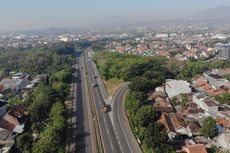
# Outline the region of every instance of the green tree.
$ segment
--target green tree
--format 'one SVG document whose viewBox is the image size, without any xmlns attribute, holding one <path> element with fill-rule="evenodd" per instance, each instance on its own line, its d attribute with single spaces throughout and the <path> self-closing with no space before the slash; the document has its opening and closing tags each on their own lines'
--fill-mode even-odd
<svg viewBox="0 0 230 153">
<path fill-rule="evenodd" d="M 18 150 L 19 148 L 21 152 L 26 153 L 30 153 L 31 151 L 33 141 L 33 137 L 31 133 L 29 132 L 25 132 L 20 135 L 16 137 L 16 143 Z"/>
<path fill-rule="evenodd" d="M 213 137 L 215 133 L 214 132 L 216 124 L 215 120 L 211 117 L 207 117 L 203 122 L 203 125 L 201 129 L 202 134 L 206 137 Z"/>
<path fill-rule="evenodd" d="M 8 101 L 8 105 L 11 106 L 19 106 L 23 107 L 24 105 L 24 101 L 22 99 L 18 98 L 14 98 L 16 97 L 9 99 Z"/>
<path fill-rule="evenodd" d="M 188 101 L 188 97 L 184 95 L 182 95 L 182 98 L 180 103 L 182 110 L 185 110 L 187 107 Z"/>
<path fill-rule="evenodd" d="M 146 105 L 143 106 L 139 109 L 138 110 L 136 113 L 135 117 L 133 121 L 133 124 L 138 127 L 147 127 L 149 124 L 150 122 L 151 124 L 151 120 L 154 121 L 157 119 L 158 115 L 154 110 L 152 106 Z"/>
<path fill-rule="evenodd" d="M 36 87 L 33 93 L 32 103 L 29 107 L 29 109 L 31 113 L 31 121 L 33 122 L 33 126 L 32 124 L 34 130 L 41 131 L 43 126 L 44 122 L 48 116 L 50 109 L 52 105 L 51 99 L 53 99 L 50 96 L 50 92 L 51 88 L 49 88 L 43 85 Z"/>
<path fill-rule="evenodd" d="M 221 103 L 224 104 L 228 104 L 229 106 L 230 102 L 230 94 L 226 93 L 224 93 L 224 94 L 216 96 L 215 99 Z"/>
<path fill-rule="evenodd" d="M 65 125 L 64 110 L 64 106 L 61 102 L 57 102 L 53 104 L 53 105 L 49 115 L 50 116 L 50 120 L 48 124 L 40 135 L 39 139 L 34 145 L 32 149 L 32 153 L 64 153 L 64 141 L 65 141 L 64 137 L 65 137 L 64 133 Z"/>
</svg>

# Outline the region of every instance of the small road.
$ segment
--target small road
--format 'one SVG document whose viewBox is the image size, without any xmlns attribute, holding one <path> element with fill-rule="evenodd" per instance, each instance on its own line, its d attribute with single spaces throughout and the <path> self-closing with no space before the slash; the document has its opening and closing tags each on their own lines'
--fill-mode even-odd
<svg viewBox="0 0 230 153">
<path fill-rule="evenodd" d="M 113 107 L 113 113 L 112 111 L 114 125 L 118 138 L 121 143 L 122 148 L 125 153 L 142 153 L 141 149 L 133 133 L 129 124 L 129 122 L 126 115 L 124 106 L 124 102 L 126 94 L 128 91 L 128 83 L 125 83 L 124 85 L 120 87 L 116 93 L 113 98 L 112 105 L 113 103 L 112 109 Z"/>
</svg>

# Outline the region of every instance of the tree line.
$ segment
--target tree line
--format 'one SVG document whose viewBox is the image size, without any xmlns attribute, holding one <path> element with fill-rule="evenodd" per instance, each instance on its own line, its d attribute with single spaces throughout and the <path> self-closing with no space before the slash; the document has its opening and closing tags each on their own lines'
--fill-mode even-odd
<svg viewBox="0 0 230 153">
<path fill-rule="evenodd" d="M 30 111 L 30 117 L 23 133 L 17 136 L 15 146 L 11 152 L 26 153 L 64 153 L 65 151 L 66 110 L 64 103 L 67 99 L 70 91 L 70 84 L 72 80 L 72 75 L 74 71 L 72 67 L 74 60 L 75 45 L 70 43 L 59 43 L 57 44 L 53 44 L 30 50 L 22 51 L 12 51 L 0 54 L 0 67 L 2 71 L 6 76 L 11 71 L 16 71 L 25 72 L 29 74 L 47 74 L 48 77 L 46 82 L 40 84 L 32 90 L 28 92 L 25 98 L 12 97 L 9 101 L 10 106 L 20 106 Z"/>
</svg>

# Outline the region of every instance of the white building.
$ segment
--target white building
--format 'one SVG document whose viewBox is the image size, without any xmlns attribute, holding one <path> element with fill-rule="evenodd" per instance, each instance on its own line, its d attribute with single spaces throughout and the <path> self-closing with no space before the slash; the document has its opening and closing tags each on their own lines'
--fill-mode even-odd
<svg viewBox="0 0 230 153">
<path fill-rule="evenodd" d="M 218 141 L 219 145 L 223 147 L 223 149 L 228 150 L 230 150 L 230 131 L 226 130 L 218 136 Z"/>
<path fill-rule="evenodd" d="M 193 95 L 193 103 L 194 101 L 197 105 L 208 113 L 211 114 L 216 114 L 218 112 L 218 108 L 219 108 L 218 102 L 202 93 L 196 93 L 194 94 Z"/>
<path fill-rule="evenodd" d="M 157 33 L 155 37 L 158 38 L 168 38 L 169 35 L 167 34 L 161 33 Z"/>
<path fill-rule="evenodd" d="M 187 81 L 179 80 L 167 79 L 165 85 L 165 91 L 167 94 L 169 98 L 171 98 L 178 95 L 183 94 L 191 93 L 191 89 L 190 85 Z"/>
</svg>

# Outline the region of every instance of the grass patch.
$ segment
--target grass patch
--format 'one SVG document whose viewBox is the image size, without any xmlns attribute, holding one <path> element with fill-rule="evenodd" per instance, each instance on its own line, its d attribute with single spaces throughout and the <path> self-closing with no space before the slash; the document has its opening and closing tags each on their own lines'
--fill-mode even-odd
<svg viewBox="0 0 230 153">
<path fill-rule="evenodd" d="M 115 93 L 118 89 L 124 82 L 123 80 L 113 79 L 111 79 L 107 81 L 104 80 L 104 83 L 110 97 L 114 96 Z"/>
</svg>

